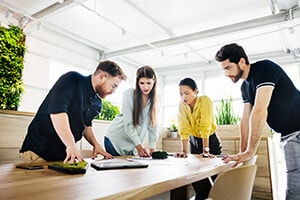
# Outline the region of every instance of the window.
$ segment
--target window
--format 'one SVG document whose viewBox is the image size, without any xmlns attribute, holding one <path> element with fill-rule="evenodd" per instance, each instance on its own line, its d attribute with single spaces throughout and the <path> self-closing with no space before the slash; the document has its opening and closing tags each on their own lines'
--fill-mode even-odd
<svg viewBox="0 0 300 200">
<path fill-rule="evenodd" d="M 71 71 L 75 71 L 80 73 L 84 75 L 88 75 L 92 73 L 91 71 L 83 68 L 71 66 L 63 63 L 58 62 L 51 60 L 53 61 L 50 61 L 49 71 L 48 88 L 49 89 L 51 88 L 61 75 L 62 75 L 67 72 Z"/>
<path fill-rule="evenodd" d="M 243 106 L 241 98 L 240 87 L 242 80 L 237 83 L 233 83 L 230 79 L 226 77 L 222 77 L 222 75 L 219 76 L 208 78 L 203 82 L 200 80 L 193 79 L 196 81 L 199 91 L 199 95 L 206 95 L 210 97 L 214 104 L 214 108 L 217 106 L 221 99 L 225 99 L 231 97 L 233 98 L 233 102 L 234 112 L 237 114 L 242 114 L 242 110 Z M 173 83 L 175 84 L 170 84 L 164 85 L 163 90 L 163 105 L 162 112 L 163 112 L 161 121 L 164 126 L 169 126 L 172 120 L 176 120 L 178 103 L 180 100 L 179 90 L 178 87 L 178 83 Z M 204 91 L 201 91 L 203 87 Z M 204 82 L 204 88 L 203 84 Z"/>
<path fill-rule="evenodd" d="M 60 76 L 67 72 L 71 71 L 75 71 L 80 73 L 86 76 L 91 74 L 95 71 L 88 70 L 83 68 L 71 66 L 66 64 L 54 61 L 51 61 L 50 64 L 49 74 L 48 89 L 50 89 L 54 84 Z M 129 88 L 129 84 L 126 82 L 122 81 L 118 88 L 117 88 L 116 92 L 106 97 L 106 99 L 112 103 L 113 104 L 120 107 L 121 109 L 122 96 L 123 92 L 127 89 Z"/>
</svg>

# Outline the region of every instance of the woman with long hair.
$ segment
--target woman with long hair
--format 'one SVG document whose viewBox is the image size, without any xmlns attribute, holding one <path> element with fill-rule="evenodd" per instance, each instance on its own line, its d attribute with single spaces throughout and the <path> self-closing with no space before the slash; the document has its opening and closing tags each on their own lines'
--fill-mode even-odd
<svg viewBox="0 0 300 200">
<path fill-rule="evenodd" d="M 127 90 L 123 93 L 122 108 L 122 112 L 113 121 L 108 130 L 104 140 L 106 150 L 114 156 L 127 155 L 137 155 L 141 157 L 150 157 L 152 152 L 156 149 L 157 135 L 157 77 L 154 69 L 149 66 L 143 66 L 138 69 L 136 73 L 136 86 Z M 148 135 L 148 141 L 149 151 L 145 148 L 143 144 L 147 135 Z"/>
</svg>

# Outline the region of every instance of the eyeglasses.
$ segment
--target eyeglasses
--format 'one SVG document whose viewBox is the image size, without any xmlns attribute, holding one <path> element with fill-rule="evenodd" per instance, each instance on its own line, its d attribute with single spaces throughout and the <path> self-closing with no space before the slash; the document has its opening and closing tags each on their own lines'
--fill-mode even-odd
<svg viewBox="0 0 300 200">
<path fill-rule="evenodd" d="M 111 90 L 114 91 L 117 89 L 118 85 L 117 85 L 114 83 L 109 79 L 109 80 L 111 84 Z"/>
<path fill-rule="evenodd" d="M 108 76 L 108 75 L 104 75 L 108 78 L 106 79 L 109 80 L 111 85 L 111 90 L 114 91 L 117 89 L 118 85 L 112 82 L 111 77 Z"/>
</svg>

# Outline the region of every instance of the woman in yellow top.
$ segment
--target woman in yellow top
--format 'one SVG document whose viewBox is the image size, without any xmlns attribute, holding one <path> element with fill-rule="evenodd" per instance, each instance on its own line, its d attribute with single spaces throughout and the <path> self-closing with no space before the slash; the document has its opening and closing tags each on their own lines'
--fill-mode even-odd
<svg viewBox="0 0 300 200">
<path fill-rule="evenodd" d="M 220 140 L 216 132 L 217 125 L 214 120 L 213 108 L 213 104 L 208 96 L 198 96 L 198 90 L 196 82 L 190 78 L 183 78 L 179 83 L 179 88 L 181 99 L 178 110 L 178 114 L 177 118 L 179 135 L 180 135 L 182 143 L 181 147 L 181 151 L 174 156 L 179 157 L 187 157 L 188 147 L 188 141 L 190 146 L 190 154 L 200 154 L 204 157 L 212 158 L 220 154 L 222 148 Z M 205 199 L 207 198 L 211 187 L 211 185 L 208 179 L 205 179 L 192 184 L 196 193 L 196 200 Z M 216 177 L 212 177 L 213 179 Z"/>
</svg>

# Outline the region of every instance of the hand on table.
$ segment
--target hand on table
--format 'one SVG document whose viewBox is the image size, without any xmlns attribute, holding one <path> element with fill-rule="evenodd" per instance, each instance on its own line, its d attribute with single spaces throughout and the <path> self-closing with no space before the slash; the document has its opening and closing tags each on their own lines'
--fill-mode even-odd
<svg viewBox="0 0 300 200">
<path fill-rule="evenodd" d="M 101 144 L 98 144 L 94 146 L 92 158 L 93 159 L 97 158 L 97 155 L 100 154 L 105 157 L 103 158 L 105 159 L 112 159 L 113 157 L 113 156 L 104 150 L 100 145 Z"/>
<path fill-rule="evenodd" d="M 186 158 L 187 157 L 187 153 L 183 152 L 178 152 L 174 154 L 174 157 L 179 158 Z"/>
<path fill-rule="evenodd" d="M 141 148 L 143 149 L 138 150 L 138 155 L 141 157 L 151 157 L 151 156 L 145 148 Z"/>
<path fill-rule="evenodd" d="M 208 153 L 201 153 L 203 154 L 199 154 L 204 158 L 215 158 L 216 156 L 212 154 Z"/>
<path fill-rule="evenodd" d="M 224 155 L 222 159 L 225 162 L 223 163 L 227 163 L 231 161 L 235 161 L 235 164 L 232 166 L 235 167 L 241 163 L 242 163 L 251 159 L 253 155 L 250 155 L 252 154 L 245 152 L 243 152 L 238 154 L 232 155 Z"/>
<path fill-rule="evenodd" d="M 84 161 L 84 160 L 80 153 L 77 149 L 76 146 L 69 146 L 71 147 L 67 147 L 66 150 L 66 154 L 67 154 L 65 159 L 64 162 L 65 163 L 73 163 L 77 161 L 75 160 L 80 161 Z"/>
</svg>

